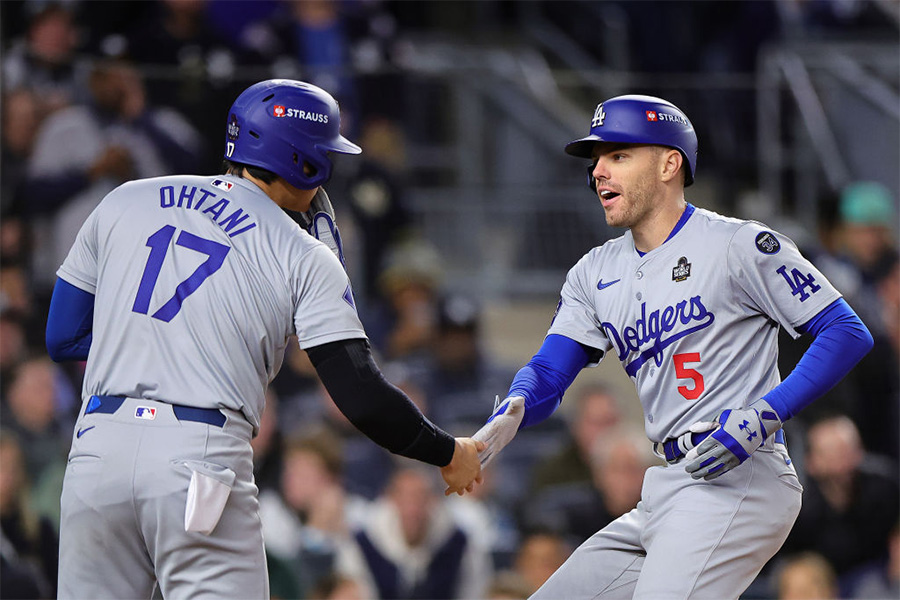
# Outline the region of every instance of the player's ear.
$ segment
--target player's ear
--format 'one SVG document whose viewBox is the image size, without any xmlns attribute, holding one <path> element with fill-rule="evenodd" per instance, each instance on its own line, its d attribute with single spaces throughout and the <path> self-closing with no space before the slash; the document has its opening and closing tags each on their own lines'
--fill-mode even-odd
<svg viewBox="0 0 900 600">
<path fill-rule="evenodd" d="M 678 176 L 683 164 L 683 157 L 678 150 L 667 148 L 661 155 L 660 160 L 661 178 L 663 182 L 668 182 Z"/>
</svg>

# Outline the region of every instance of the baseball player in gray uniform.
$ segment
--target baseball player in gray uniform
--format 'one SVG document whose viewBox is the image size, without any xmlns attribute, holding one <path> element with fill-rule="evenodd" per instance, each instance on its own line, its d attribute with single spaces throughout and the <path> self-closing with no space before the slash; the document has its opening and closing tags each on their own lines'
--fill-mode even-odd
<svg viewBox="0 0 900 600">
<path fill-rule="evenodd" d="M 665 464 L 646 471 L 640 504 L 585 541 L 533 596 L 540 599 L 615 598 L 738 598 L 783 543 L 801 507 L 801 487 L 784 443 L 782 424 L 840 380 L 873 345 L 869 332 L 839 294 L 788 238 L 760 223 L 724 217 L 685 202 L 684 187 L 693 183 L 698 141 L 688 117 L 670 102 L 650 96 L 626 95 L 604 101 L 594 111 L 589 135 L 565 146 L 568 154 L 590 159 L 589 180 L 610 225 L 629 228 L 626 234 L 588 252 L 568 273 L 556 314 L 540 351 L 518 372 L 504 401 L 474 437 L 487 443 L 480 456 L 486 465 L 520 428 L 540 422 L 555 410 L 578 371 L 610 354 L 619 360 L 634 383 L 642 405 L 646 435 Z M 807 332 L 816 338 L 790 376 L 782 382 L 776 365 L 778 327 L 796 337 Z"/>
<path fill-rule="evenodd" d="M 224 176 L 174 176 L 128 182 L 108 194 L 86 221 L 59 272 L 48 319 L 47 346 L 54 360 L 87 359 L 82 409 L 75 428 L 61 500 L 59 594 L 61 598 L 150 598 L 156 585 L 165 598 L 267 598 L 269 593 L 250 442 L 259 425 L 266 387 L 279 370 L 289 338 L 296 335 L 336 404 L 361 431 L 392 452 L 440 466 L 450 492 L 465 493 L 479 477 L 478 442 L 455 439 L 428 421 L 401 391 L 386 382 L 373 360 L 340 256 L 340 240 L 330 203 L 321 188 L 331 175 L 329 152 L 359 154 L 361 149 L 341 135 L 337 102 L 321 88 L 292 80 L 270 80 L 250 86 L 233 102 L 226 128 Z M 298 213 L 310 232 L 303 230 L 285 210 Z"/>
</svg>

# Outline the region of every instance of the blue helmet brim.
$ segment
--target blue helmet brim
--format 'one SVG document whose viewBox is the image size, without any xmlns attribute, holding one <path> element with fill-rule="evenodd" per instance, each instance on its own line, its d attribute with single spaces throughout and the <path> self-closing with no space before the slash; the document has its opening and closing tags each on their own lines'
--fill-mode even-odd
<svg viewBox="0 0 900 600">
<path fill-rule="evenodd" d="M 570 155 L 582 158 L 592 158 L 593 146 L 599 142 L 610 141 L 593 134 L 583 138 L 569 142 L 565 147 L 565 152 Z"/>
<path fill-rule="evenodd" d="M 317 144 L 317 146 L 325 150 L 338 153 L 356 155 L 361 153 L 362 149 L 357 145 L 342 136 L 338 136 L 327 144 Z"/>
</svg>

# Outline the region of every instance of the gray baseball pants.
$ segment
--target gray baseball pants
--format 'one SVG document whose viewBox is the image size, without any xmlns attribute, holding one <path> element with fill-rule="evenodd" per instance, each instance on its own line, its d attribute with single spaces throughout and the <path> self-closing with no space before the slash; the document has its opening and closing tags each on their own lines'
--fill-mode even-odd
<svg viewBox="0 0 900 600">
<path fill-rule="evenodd" d="M 251 425 L 237 412 L 221 410 L 225 418 L 221 426 L 177 418 L 171 404 L 127 398 L 115 412 L 84 414 L 84 407 L 76 425 L 61 497 L 59 598 L 98 599 L 150 599 L 156 585 L 165 600 L 242 598 L 269 598 L 267 570 L 258 509 L 257 491 L 252 474 Z M 193 478 L 208 485 L 193 488 L 193 518 L 213 526 L 210 534 L 186 530 L 187 494 Z"/>
<path fill-rule="evenodd" d="M 683 460 L 671 465 L 652 467 L 645 474 L 641 500 L 636 508 L 616 520 L 584 542 L 531 598 L 535 600 L 614 599 L 637 599 L 658 600 L 691 598 L 717 600 L 736 599 L 752 582 L 766 563 L 781 547 L 800 511 L 802 488 L 784 446 L 773 443 L 771 438 L 744 463 L 713 481 L 694 480 L 683 470 Z"/>
</svg>

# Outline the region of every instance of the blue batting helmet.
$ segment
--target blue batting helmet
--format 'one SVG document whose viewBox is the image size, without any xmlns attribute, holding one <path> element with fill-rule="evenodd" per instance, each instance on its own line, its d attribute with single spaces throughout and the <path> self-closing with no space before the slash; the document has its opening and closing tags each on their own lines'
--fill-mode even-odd
<svg viewBox="0 0 900 600">
<path fill-rule="evenodd" d="M 673 104 L 661 98 L 643 95 L 625 95 L 612 98 L 598 105 L 592 117 L 590 135 L 566 144 L 565 151 L 570 155 L 590 159 L 594 145 L 599 142 L 612 142 L 659 145 L 677 149 L 682 155 L 688 167 L 685 173 L 685 187 L 693 184 L 698 146 L 697 136 L 691 123 L 685 114 Z"/>
<path fill-rule="evenodd" d="M 360 154 L 361 148 L 340 135 L 340 114 L 338 104 L 332 96 L 320 88 L 304 82 L 284 79 L 273 79 L 254 84 L 241 93 L 231 107 L 226 128 L 226 159 L 271 171 L 295 187 L 302 189 L 312 189 L 326 183 L 331 176 L 332 164 L 326 153 Z M 304 174 L 304 162 L 311 168 L 312 175 Z"/>
</svg>

